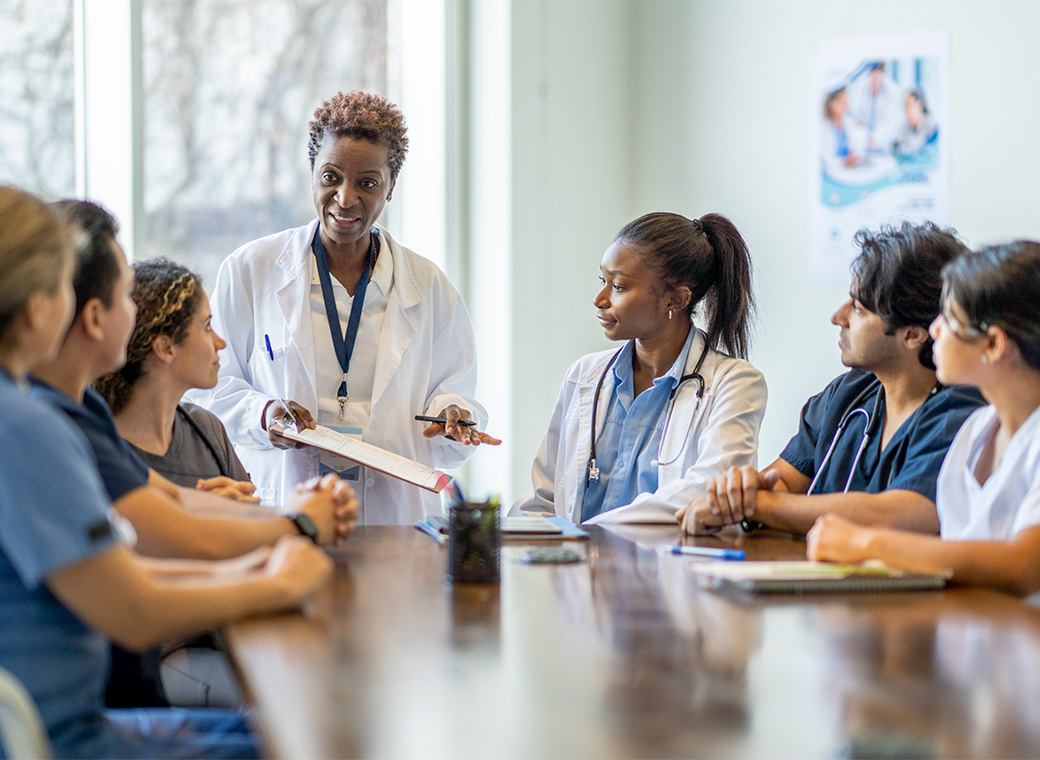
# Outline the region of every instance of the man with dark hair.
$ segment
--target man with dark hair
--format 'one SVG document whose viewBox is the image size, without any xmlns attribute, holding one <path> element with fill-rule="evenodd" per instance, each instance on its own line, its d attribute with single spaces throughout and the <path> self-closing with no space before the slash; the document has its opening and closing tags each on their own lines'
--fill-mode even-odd
<svg viewBox="0 0 1040 760">
<path fill-rule="evenodd" d="M 820 515 L 833 512 L 863 524 L 938 533 L 939 525 L 935 504 L 936 481 L 945 453 L 964 420 L 985 401 L 974 389 L 942 386 L 936 379 L 928 327 L 940 312 L 941 271 L 945 264 L 968 251 L 953 233 L 929 223 L 915 226 L 907 222 L 900 227 L 858 233 L 856 241 L 863 251 L 853 262 L 850 295 L 830 319 L 838 327 L 842 363 L 850 369 L 809 400 L 802 409 L 799 430 L 778 458 L 760 473 L 752 467 L 732 468 L 709 483 L 705 500 L 693 502 L 678 515 L 687 533 L 712 533 L 729 524 L 740 523 L 746 531 L 762 525 L 805 534 Z"/>
</svg>

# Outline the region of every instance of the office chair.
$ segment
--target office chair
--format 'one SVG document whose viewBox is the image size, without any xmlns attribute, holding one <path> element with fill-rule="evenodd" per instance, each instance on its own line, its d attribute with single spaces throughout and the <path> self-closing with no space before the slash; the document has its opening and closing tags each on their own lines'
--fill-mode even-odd
<svg viewBox="0 0 1040 760">
<path fill-rule="evenodd" d="M 53 758 L 51 746 L 38 711 L 30 695 L 16 677 L 4 668 L 0 667 L 0 743 L 7 758 L 18 760 L 25 758 Z"/>
</svg>

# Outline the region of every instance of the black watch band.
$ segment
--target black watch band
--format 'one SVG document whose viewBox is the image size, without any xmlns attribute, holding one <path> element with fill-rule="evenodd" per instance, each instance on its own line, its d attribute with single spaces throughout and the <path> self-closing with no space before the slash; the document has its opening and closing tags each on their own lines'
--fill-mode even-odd
<svg viewBox="0 0 1040 760">
<path fill-rule="evenodd" d="M 318 535 L 318 529 L 312 519 L 307 515 L 302 513 L 292 514 L 291 513 L 286 515 L 294 524 L 299 531 L 301 535 L 305 536 L 317 545 L 319 544 Z"/>
<path fill-rule="evenodd" d="M 763 523 L 750 519 L 745 519 L 739 522 L 742 529 L 745 533 L 751 533 L 763 527 Z"/>
</svg>

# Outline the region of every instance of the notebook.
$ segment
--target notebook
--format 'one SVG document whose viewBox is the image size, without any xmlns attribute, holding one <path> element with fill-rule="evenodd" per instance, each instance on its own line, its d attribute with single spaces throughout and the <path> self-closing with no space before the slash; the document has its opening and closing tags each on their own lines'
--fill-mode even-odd
<svg viewBox="0 0 1040 760">
<path fill-rule="evenodd" d="M 943 588 L 952 572 L 933 574 L 918 574 L 905 572 L 877 563 L 854 565 L 804 561 L 764 561 L 730 562 L 701 561 L 691 565 L 690 569 L 710 587 L 733 588 L 750 593 L 783 593 L 788 594 L 934 590 Z"/>
</svg>

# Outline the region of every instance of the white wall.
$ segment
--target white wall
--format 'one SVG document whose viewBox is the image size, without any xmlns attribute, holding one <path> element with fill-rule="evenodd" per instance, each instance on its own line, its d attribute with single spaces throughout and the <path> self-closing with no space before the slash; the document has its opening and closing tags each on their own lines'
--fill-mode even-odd
<svg viewBox="0 0 1040 760">
<path fill-rule="evenodd" d="M 794 432 L 801 403 L 842 370 L 829 316 L 846 295 L 847 284 L 807 284 L 809 54 L 814 42 L 835 37 L 938 30 L 949 32 L 951 204 L 952 224 L 974 245 L 1009 237 L 1040 237 L 1034 178 L 1040 173 L 1040 143 L 1033 134 L 1040 112 L 1040 50 L 1033 39 L 1040 24 L 1040 4 L 1025 0 L 918 1 L 672 0 L 619 1 L 513 0 L 510 20 L 511 68 L 511 251 L 476 251 L 476 255 L 511 257 L 511 282 L 502 282 L 512 301 L 510 398 L 491 411 L 509 420 L 511 484 L 501 484 L 507 498 L 529 489 L 529 470 L 566 366 L 580 355 L 606 346 L 591 306 L 600 255 L 620 225 L 649 210 L 672 210 L 692 216 L 715 210 L 731 217 L 746 237 L 755 262 L 761 321 L 751 360 L 766 374 L 771 393 L 761 446 L 763 463 L 773 460 Z"/>
<path fill-rule="evenodd" d="M 580 355 L 607 346 L 590 301 L 598 290 L 599 260 L 618 229 L 629 219 L 633 189 L 632 120 L 629 110 L 633 80 L 632 2 L 514 1 L 511 16 L 512 156 L 511 269 L 506 287 L 512 300 L 511 352 L 512 368 L 508 415 L 512 421 L 511 484 L 502 486 L 509 498 L 530 490 L 530 465 L 540 443 L 565 370 Z M 498 255 L 497 251 L 480 251 L 474 255 Z M 494 287 L 499 283 L 481 283 L 477 287 Z"/>
<path fill-rule="evenodd" d="M 756 288 L 762 317 L 752 359 L 765 374 L 771 391 L 761 446 L 761 461 L 772 461 L 795 431 L 800 404 L 842 369 L 829 316 L 848 291 L 845 284 L 822 286 L 807 282 L 809 151 L 807 108 L 810 46 L 827 38 L 936 30 L 948 30 L 950 47 L 950 135 L 951 222 L 972 246 L 1010 237 L 1040 237 L 1035 179 L 1040 171 L 1040 143 L 1034 135 L 1040 113 L 1040 50 L 1034 42 L 1040 23 L 1040 3 L 996 0 L 964 2 L 891 2 L 703 0 L 699 2 L 645 2 L 636 8 L 636 132 L 637 202 L 642 210 L 670 209 L 693 215 L 715 210 L 731 216 L 745 236 L 757 267 Z"/>
</svg>

